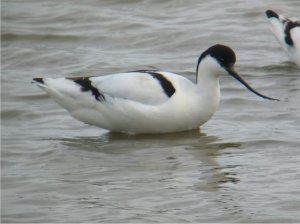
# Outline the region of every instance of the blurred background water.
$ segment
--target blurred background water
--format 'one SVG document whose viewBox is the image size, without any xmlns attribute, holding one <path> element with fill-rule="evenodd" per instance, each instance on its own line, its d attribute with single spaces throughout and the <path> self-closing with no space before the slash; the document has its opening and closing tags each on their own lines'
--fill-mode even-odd
<svg viewBox="0 0 300 224">
<path fill-rule="evenodd" d="M 300 222 L 300 171 L 299 167 L 300 157 L 300 70 L 290 63 L 269 29 L 264 13 L 268 7 L 293 18 L 299 16 L 300 2 L 296 0 L 249 1 L 235 0 L 184 1 L 172 0 L 159 1 L 135 0 L 90 0 L 86 1 L 72 0 L 19 1 L 15 0 L 3 0 L 2 4 L 1 51 L 1 169 L 1 218 L 2 222 Z M 221 77 L 222 97 L 220 108 L 210 121 L 198 131 L 161 135 L 141 135 L 131 136 L 113 133 L 81 123 L 70 116 L 39 89 L 30 83 L 35 76 L 52 77 L 90 75 L 102 75 L 131 70 L 155 67 L 174 72 L 195 80 L 195 69 L 198 55 L 216 42 L 232 46 L 237 55 L 236 70 L 259 91 L 271 97 L 280 98 L 280 102 L 266 101 L 255 96 L 230 77 Z"/>
</svg>

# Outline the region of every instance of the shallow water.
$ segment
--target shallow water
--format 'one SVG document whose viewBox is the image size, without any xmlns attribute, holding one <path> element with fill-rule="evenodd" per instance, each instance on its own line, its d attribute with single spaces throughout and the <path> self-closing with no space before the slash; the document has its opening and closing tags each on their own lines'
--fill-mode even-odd
<svg viewBox="0 0 300 224">
<path fill-rule="evenodd" d="M 289 16 L 299 16 L 300 2 L 295 0 L 251 1 L 228 0 L 224 1 L 155 1 L 137 0 L 115 1 L 52 1 L 27 1 L 5 0 L 2 4 L 2 56 L 1 81 L 2 151 L 1 216 L 2 222 L 300 222 L 300 168 L 300 139 L 300 70 L 290 63 L 271 33 L 263 12 L 270 7 Z M 216 42 L 231 46 L 238 55 L 236 70 L 258 90 L 268 96 L 280 98 L 280 102 L 266 101 L 255 96 L 229 77 L 221 77 L 222 101 L 219 109 L 212 119 L 196 131 L 162 135 L 142 135 L 132 136 L 110 133 L 102 129 L 86 125 L 73 119 L 30 81 L 35 76 L 52 77 L 87 75 L 100 75 L 136 69 L 156 67 L 172 71 L 193 79 L 197 58 L 203 50 Z"/>
</svg>

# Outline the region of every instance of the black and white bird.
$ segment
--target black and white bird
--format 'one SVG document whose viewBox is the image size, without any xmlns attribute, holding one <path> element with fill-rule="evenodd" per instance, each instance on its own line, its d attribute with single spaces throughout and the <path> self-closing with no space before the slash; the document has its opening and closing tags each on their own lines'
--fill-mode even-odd
<svg viewBox="0 0 300 224">
<path fill-rule="evenodd" d="M 219 77 L 223 74 L 229 74 L 240 82 L 247 88 L 258 96 L 271 100 L 277 100 L 266 96 L 259 93 L 253 89 L 234 71 L 233 66 L 236 60 L 236 56 L 232 49 L 226 46 L 217 44 L 204 51 L 199 58 L 196 70 L 197 83 L 195 83 L 189 80 L 184 77 L 170 72 L 157 70 L 140 70 L 103 76 L 98 76 L 70 78 L 33 78 L 34 82 L 51 96 L 57 103 L 70 112 L 72 116 L 81 121 L 93 125 L 115 132 L 134 133 L 162 133 L 175 132 L 196 129 L 210 119 L 217 109 L 220 101 L 220 94 Z"/>
<path fill-rule="evenodd" d="M 271 25 L 271 28 L 274 34 L 284 50 L 287 54 L 289 56 L 290 60 L 297 64 L 300 68 L 300 20 L 290 18 L 286 18 L 282 16 L 271 10 L 267 10 L 265 13 Z"/>
</svg>

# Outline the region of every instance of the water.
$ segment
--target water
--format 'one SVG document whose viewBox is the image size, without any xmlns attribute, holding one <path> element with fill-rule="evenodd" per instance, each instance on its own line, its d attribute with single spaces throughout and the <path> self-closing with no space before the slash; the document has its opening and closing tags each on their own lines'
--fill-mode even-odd
<svg viewBox="0 0 300 224">
<path fill-rule="evenodd" d="M 300 142 L 300 70 L 290 63 L 271 33 L 263 13 L 268 7 L 281 12 L 288 16 L 299 16 L 300 2 L 296 0 L 252 1 L 231 0 L 221 1 L 155 1 L 137 0 L 115 1 L 64 1 L 4 0 L 2 4 L 2 94 L 1 98 L 2 134 L 2 152 L 1 165 L 2 169 L 1 202 L 2 222 L 300 222 L 300 186 L 299 182 Z M 259 91 L 271 97 L 280 98 L 280 102 L 266 101 L 255 96 L 230 77 L 221 77 L 222 101 L 217 114 L 198 131 L 161 135 L 142 135 L 132 136 L 110 133 L 102 129 L 86 125 L 73 119 L 30 81 L 35 76 L 52 77 L 89 75 L 100 75 L 136 69 L 157 67 L 179 73 L 193 80 L 197 58 L 202 51 L 217 42 L 231 46 L 237 53 L 236 70 Z"/>
</svg>

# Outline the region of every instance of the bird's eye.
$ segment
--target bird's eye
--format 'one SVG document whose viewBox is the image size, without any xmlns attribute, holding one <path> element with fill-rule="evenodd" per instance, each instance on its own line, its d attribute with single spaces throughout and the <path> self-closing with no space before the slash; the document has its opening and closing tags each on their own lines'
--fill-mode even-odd
<svg viewBox="0 0 300 224">
<path fill-rule="evenodd" d="M 221 58 L 218 60 L 223 64 L 225 64 L 225 59 Z"/>
</svg>

